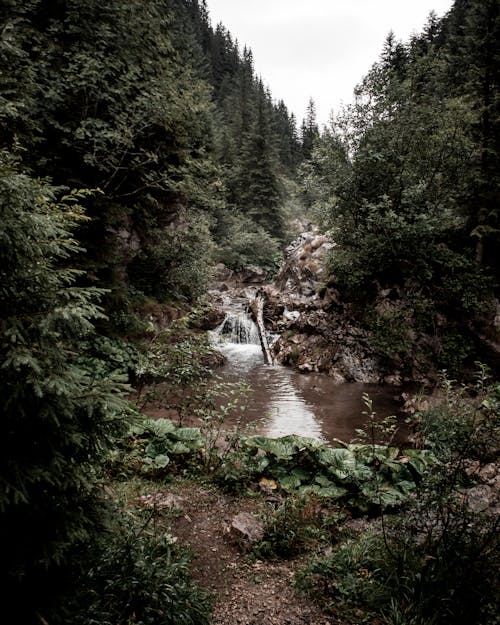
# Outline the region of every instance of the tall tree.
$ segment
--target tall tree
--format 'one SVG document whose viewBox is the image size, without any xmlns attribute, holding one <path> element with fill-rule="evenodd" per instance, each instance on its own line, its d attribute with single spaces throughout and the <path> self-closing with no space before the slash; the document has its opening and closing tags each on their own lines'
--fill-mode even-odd
<svg viewBox="0 0 500 625">
<path fill-rule="evenodd" d="M 102 314 L 96 303 L 98 292 L 93 288 L 82 289 L 74 285 L 80 273 L 71 268 L 71 258 L 78 249 L 72 233 L 83 217 L 74 196 L 59 197 L 60 191 L 20 173 L 8 153 L 0 152 L 0 344 L 2 418 L 0 428 L 0 519 L 1 581 L 5 599 L 3 612 L 17 615 L 18 622 L 30 623 L 35 609 L 45 602 L 55 573 L 61 565 L 67 564 L 75 547 L 89 541 L 98 527 L 102 508 L 97 482 L 100 478 L 103 459 L 116 437 L 127 425 L 123 388 L 116 379 L 96 379 L 77 362 L 83 343 L 95 337 L 92 321 Z"/>
<path fill-rule="evenodd" d="M 239 206 L 257 223 L 273 236 L 279 239 L 283 238 L 285 229 L 284 218 L 281 207 L 282 191 L 279 176 L 279 168 L 276 147 L 273 141 L 274 137 L 271 131 L 271 123 L 268 100 L 262 82 L 259 86 L 259 97 L 257 115 L 250 130 L 245 137 L 240 156 L 237 189 Z"/>
<path fill-rule="evenodd" d="M 301 127 L 301 132 L 302 154 L 304 159 L 309 159 L 311 156 L 315 140 L 319 137 L 319 130 L 316 115 L 316 106 L 313 99 L 310 97 L 306 112 L 306 116 L 303 121 Z"/>
<path fill-rule="evenodd" d="M 183 221 L 192 218 L 187 206 L 205 211 L 213 205 L 212 181 L 217 176 L 208 154 L 211 135 L 209 87 L 196 77 L 194 69 L 182 63 L 173 41 L 172 19 L 167 10 L 171 4 L 163 0 L 155 0 L 147 4 L 137 1 L 112 0 L 103 7 L 99 1 L 66 0 L 48 4 L 37 0 L 29 3 L 13 0 L 3 14 L 10 39 L 0 44 L 12 64 L 5 66 L 4 116 L 0 118 L 10 149 L 19 150 L 26 165 L 39 175 L 52 177 L 55 183 L 72 187 L 101 189 L 87 204 L 92 221 L 78 232 L 87 250 L 85 262 L 89 277 L 115 289 L 123 288 L 123 265 L 127 263 L 120 251 L 116 231 L 133 228 L 142 241 L 148 241 L 150 229 L 163 230 L 182 215 Z M 10 124 L 13 110 L 16 114 L 16 125 Z M 24 80 L 16 84 L 18 74 Z M 22 123 L 21 132 L 13 132 Z M 43 141 L 43 151 L 37 148 Z"/>
<path fill-rule="evenodd" d="M 447 28 L 447 49 L 449 57 L 449 73 L 453 92 L 465 99 L 472 113 L 468 130 L 477 147 L 471 164 L 467 196 L 463 199 L 470 221 L 470 228 L 477 241 L 477 261 L 494 268 L 498 275 L 500 268 L 497 251 L 500 240 L 500 15 L 500 2 L 496 0 L 457 0 L 445 24 Z"/>
</svg>

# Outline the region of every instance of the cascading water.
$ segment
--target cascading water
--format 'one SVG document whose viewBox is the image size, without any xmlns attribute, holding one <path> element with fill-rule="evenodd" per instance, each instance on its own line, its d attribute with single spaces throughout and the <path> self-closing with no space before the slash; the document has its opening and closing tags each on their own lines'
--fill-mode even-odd
<svg viewBox="0 0 500 625">
<path fill-rule="evenodd" d="M 252 388 L 253 392 L 245 413 L 245 422 L 255 424 L 259 433 L 269 436 L 283 436 L 289 434 L 297 434 L 329 440 L 341 439 L 349 442 L 356 434 L 356 428 L 362 427 L 364 423 L 362 396 L 366 391 L 374 401 L 379 415 L 394 413 L 397 409 L 393 390 L 376 385 L 353 384 L 335 385 L 327 376 L 319 374 L 301 374 L 280 365 L 269 366 L 265 364 L 256 323 L 242 310 L 243 304 L 240 310 L 233 308 L 212 335 L 212 340 L 226 357 L 226 364 L 218 373 L 219 378 L 228 383 L 243 382 Z"/>
<path fill-rule="evenodd" d="M 215 331 L 214 334 L 220 342 L 232 343 L 241 345 L 245 344 L 260 345 L 258 330 L 256 325 L 250 317 L 245 313 L 228 313 L 225 319 Z"/>
<path fill-rule="evenodd" d="M 271 366 L 265 365 L 258 329 L 250 316 L 242 312 L 230 312 L 211 336 L 226 356 L 227 362 L 221 374 L 225 380 L 233 382 L 245 381 L 253 388 L 254 394 L 248 410 L 254 410 L 260 418 L 265 417 L 265 434 L 272 436 L 279 436 L 294 433 L 322 438 L 320 427 L 313 412 L 290 382 L 291 372 L 282 366 Z M 257 394 L 264 389 L 267 399 L 265 405 L 254 401 Z"/>
</svg>

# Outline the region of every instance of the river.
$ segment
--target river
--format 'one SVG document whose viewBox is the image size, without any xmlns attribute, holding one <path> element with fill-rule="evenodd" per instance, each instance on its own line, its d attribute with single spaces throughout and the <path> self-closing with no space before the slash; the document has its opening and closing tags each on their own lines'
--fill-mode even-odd
<svg viewBox="0 0 500 625">
<path fill-rule="evenodd" d="M 251 327 L 242 328 L 247 322 L 246 317 L 239 315 L 236 322 L 228 323 L 220 328 L 218 333 L 219 347 L 226 357 L 226 365 L 217 373 L 224 382 L 242 382 L 253 389 L 244 414 L 244 423 L 255 425 L 255 432 L 274 437 L 295 434 L 322 439 L 331 443 L 336 439 L 350 443 L 356 436 L 356 429 L 362 428 L 367 422 L 362 396 L 367 392 L 373 403 L 373 410 L 381 417 L 398 413 L 401 408 L 401 389 L 389 386 L 355 383 L 336 384 L 325 374 L 304 374 L 280 365 L 266 365 L 254 331 Z M 240 342 L 242 335 L 248 342 Z"/>
</svg>

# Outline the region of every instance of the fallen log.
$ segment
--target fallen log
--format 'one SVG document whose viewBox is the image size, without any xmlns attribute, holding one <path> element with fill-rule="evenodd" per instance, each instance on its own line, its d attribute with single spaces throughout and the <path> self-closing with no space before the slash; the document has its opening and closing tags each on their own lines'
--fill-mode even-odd
<svg viewBox="0 0 500 625">
<path fill-rule="evenodd" d="M 274 364 L 273 357 L 268 342 L 264 324 L 263 315 L 264 299 L 261 294 L 257 294 L 251 306 L 251 309 L 254 315 L 258 331 L 265 364 Z"/>
</svg>

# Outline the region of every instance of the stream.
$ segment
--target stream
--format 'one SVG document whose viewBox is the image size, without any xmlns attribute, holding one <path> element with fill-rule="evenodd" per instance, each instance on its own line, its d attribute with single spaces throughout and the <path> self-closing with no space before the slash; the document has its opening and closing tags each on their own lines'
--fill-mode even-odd
<svg viewBox="0 0 500 625">
<path fill-rule="evenodd" d="M 273 437 L 295 434 L 323 439 L 328 442 L 338 439 L 349 443 L 356 435 L 356 430 L 366 424 L 367 418 L 363 413 L 366 409 L 362 400 L 363 393 L 368 393 L 373 403 L 373 409 L 379 417 L 398 413 L 401 408 L 401 389 L 388 386 L 356 383 L 335 384 L 329 376 L 322 374 L 304 374 L 280 365 L 265 365 L 256 327 L 247 315 L 241 312 L 228 315 L 225 320 L 213 334 L 214 340 L 226 358 L 226 365 L 217 373 L 223 382 L 240 382 L 250 386 L 252 391 L 244 417 L 244 423 L 255 425 L 255 433 Z"/>
</svg>

